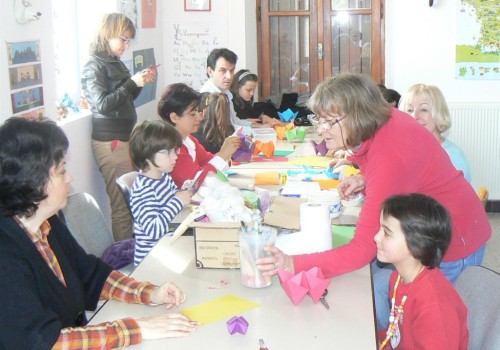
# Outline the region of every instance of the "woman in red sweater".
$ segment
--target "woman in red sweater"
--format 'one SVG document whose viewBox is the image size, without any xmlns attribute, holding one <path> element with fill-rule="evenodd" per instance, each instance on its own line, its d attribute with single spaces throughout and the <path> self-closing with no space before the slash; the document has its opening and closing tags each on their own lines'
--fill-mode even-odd
<svg viewBox="0 0 500 350">
<path fill-rule="evenodd" d="M 225 170 L 228 166 L 228 162 L 241 143 L 240 138 L 231 136 L 226 138 L 219 152 L 215 155 L 206 151 L 204 147 L 190 134 L 197 131 L 203 118 L 203 113 L 199 110 L 200 100 L 200 95 L 197 91 L 182 83 L 177 83 L 166 86 L 158 105 L 158 113 L 162 119 L 173 125 L 179 132 L 184 140 L 180 150 L 176 164 L 173 170 L 170 174 L 178 188 L 182 188 L 186 180 L 191 180 L 196 177 L 200 184 L 210 171 Z"/>
<path fill-rule="evenodd" d="M 361 191 L 365 197 L 363 207 L 358 220 L 354 237 L 349 244 L 323 252 L 305 255 L 289 256 L 275 248 L 268 249 L 275 255 L 260 260 L 259 268 L 270 275 L 276 274 L 278 269 L 285 269 L 293 273 L 309 269 L 314 266 L 320 266 L 327 278 L 355 270 L 373 261 L 376 255 L 376 246 L 373 239 L 379 228 L 379 215 L 382 202 L 391 195 L 403 193 L 421 193 L 432 197 L 440 202 L 450 213 L 453 230 L 451 243 L 439 267 L 452 283 L 467 266 L 481 264 L 484 254 L 485 244 L 491 235 L 491 227 L 483 206 L 474 190 L 461 173 L 455 169 L 447 154 L 431 133 L 410 116 L 394 108 L 385 101 L 377 85 L 367 76 L 356 74 L 343 74 L 326 80 L 317 87 L 308 104 L 310 109 L 320 118 L 318 133 L 325 138 L 328 149 L 344 149 L 352 155 L 348 159 L 360 167 L 361 174 L 344 179 L 337 188 L 344 199 L 354 198 Z M 383 268 L 373 274 L 378 327 L 386 328 L 390 308 L 388 298 L 388 282 L 392 269 Z"/>
</svg>

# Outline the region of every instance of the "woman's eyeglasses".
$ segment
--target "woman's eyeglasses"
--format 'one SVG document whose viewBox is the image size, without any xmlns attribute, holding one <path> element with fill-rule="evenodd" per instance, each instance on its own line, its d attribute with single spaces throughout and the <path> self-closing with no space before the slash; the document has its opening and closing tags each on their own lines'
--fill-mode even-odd
<svg viewBox="0 0 500 350">
<path fill-rule="evenodd" d="M 129 38 L 124 38 L 126 37 L 119 36 L 119 37 L 122 41 L 123 43 L 128 45 L 130 46 L 132 44 L 133 40 Z"/>
<path fill-rule="evenodd" d="M 343 117 L 332 120 L 326 120 L 322 118 L 319 119 L 318 122 L 317 126 L 320 127 L 325 130 L 330 130 L 335 124 L 339 124 L 340 126 L 339 122 L 344 119 L 345 119 L 345 116 Z"/>
<path fill-rule="evenodd" d="M 156 153 L 164 154 L 169 156 L 175 153 L 177 155 L 181 154 L 180 153 L 180 147 L 178 147 L 168 150 L 161 150 Z"/>
</svg>

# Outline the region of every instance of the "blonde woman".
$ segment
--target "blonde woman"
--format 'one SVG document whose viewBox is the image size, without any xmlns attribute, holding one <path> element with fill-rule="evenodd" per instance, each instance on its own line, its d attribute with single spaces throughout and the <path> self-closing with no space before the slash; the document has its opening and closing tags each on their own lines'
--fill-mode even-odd
<svg viewBox="0 0 500 350">
<path fill-rule="evenodd" d="M 122 194 L 115 183 L 117 177 L 134 170 L 129 153 L 129 138 L 137 119 L 134 100 L 139 94 L 142 87 L 154 81 L 155 77 L 155 69 L 147 69 L 139 72 L 132 76 L 122 61 L 120 57 L 130 46 L 136 32 L 133 22 L 127 17 L 119 13 L 111 13 L 104 16 L 90 47 L 90 58 L 84 66 L 81 79 L 83 93 L 88 101 L 92 114 L 92 147 L 95 160 L 104 179 L 112 211 L 112 224 L 113 236 L 116 241 L 134 237 L 132 231 L 132 218 Z"/>
<path fill-rule="evenodd" d="M 462 150 L 456 145 L 444 137 L 443 133 L 447 131 L 451 126 L 451 120 L 449 110 L 443 94 L 439 88 L 433 85 L 417 84 L 410 87 L 403 97 L 399 108 L 412 116 L 422 125 L 431 132 L 446 151 L 456 169 L 462 171 L 467 181 L 471 181 L 470 167 Z"/>
</svg>

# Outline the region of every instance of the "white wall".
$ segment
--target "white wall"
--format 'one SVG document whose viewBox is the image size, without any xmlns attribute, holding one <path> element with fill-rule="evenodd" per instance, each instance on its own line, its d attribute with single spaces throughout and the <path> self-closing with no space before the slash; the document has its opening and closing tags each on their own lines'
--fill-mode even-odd
<svg viewBox="0 0 500 350">
<path fill-rule="evenodd" d="M 456 7 L 459 1 L 441 0 L 436 0 L 433 7 L 428 7 L 428 0 L 386 0 L 385 5 L 386 41 L 386 86 L 395 89 L 401 93 L 405 92 L 412 84 L 423 83 L 436 85 L 443 91 L 448 103 L 461 102 L 500 102 L 500 80 L 456 80 L 454 71 L 455 67 L 455 42 L 457 25 L 456 16 Z"/>
<path fill-rule="evenodd" d="M 387 0 L 385 4 L 386 38 L 386 85 L 403 93 L 413 83 L 422 82 L 438 85 L 443 91 L 449 102 L 499 102 L 500 81 L 471 81 L 454 79 L 455 8 L 457 1 L 436 0 L 434 7 L 429 8 L 427 0 Z M 177 21 L 210 21 L 225 34 L 226 45 L 240 56 L 236 69 L 247 68 L 257 72 L 257 53 L 255 0 L 212 0 L 212 12 L 184 12 L 183 0 L 157 0 L 158 12 L 156 29 L 139 29 L 136 44 L 123 56 L 124 61 L 132 57 L 132 50 L 154 47 L 157 62 L 164 65 L 158 69 L 159 76 L 157 97 L 166 84 L 174 82 L 168 74 L 167 57 L 170 49 L 168 45 L 169 25 Z M 39 21 L 21 25 L 16 22 L 13 15 L 13 0 L 0 0 L 2 11 L 0 15 L 0 76 L 6 78 L 0 80 L 0 122 L 12 114 L 5 42 L 41 39 L 41 46 L 44 94 L 46 114 L 55 116 L 55 90 L 51 14 L 51 1 L 33 1 L 43 15 Z M 73 190 L 89 192 L 96 197 L 104 212 L 109 218 L 109 207 L 102 180 L 93 160 L 90 145 L 91 122 L 89 117 L 62 125 L 70 140 L 68 169 L 74 175 Z M 138 108 L 139 119 L 156 118 L 156 102 L 151 102 Z"/>
</svg>

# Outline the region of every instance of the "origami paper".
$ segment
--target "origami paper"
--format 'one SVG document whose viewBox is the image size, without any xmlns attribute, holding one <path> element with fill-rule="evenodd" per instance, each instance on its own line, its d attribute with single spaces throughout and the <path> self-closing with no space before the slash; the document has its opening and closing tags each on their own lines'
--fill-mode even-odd
<svg viewBox="0 0 500 350">
<path fill-rule="evenodd" d="M 328 169 L 324 171 L 325 176 L 329 179 L 339 179 L 339 173 L 335 171 L 332 167 L 329 167 Z"/>
<path fill-rule="evenodd" d="M 348 177 L 354 175 L 356 175 L 361 172 L 359 171 L 361 170 L 357 169 L 351 165 L 344 168 L 344 177 Z"/>
<path fill-rule="evenodd" d="M 276 132 L 278 138 L 282 140 L 283 139 L 286 137 L 286 131 L 294 129 L 295 127 L 293 123 L 294 122 L 291 122 L 285 125 L 275 125 L 274 128 Z"/>
<path fill-rule="evenodd" d="M 301 143 L 304 139 L 306 135 L 306 131 L 305 127 L 299 127 L 291 130 L 287 130 L 286 132 L 286 136 L 288 141 L 292 141 L 296 138 L 298 138 Z"/>
<path fill-rule="evenodd" d="M 316 304 L 321 297 L 323 293 L 330 283 L 330 279 L 325 279 L 319 267 L 314 267 L 306 271 L 300 272 L 294 275 L 284 270 L 279 270 L 278 275 L 282 286 L 288 296 L 296 306 L 308 293 Z"/>
<path fill-rule="evenodd" d="M 325 156 L 328 151 L 327 147 L 326 146 L 326 142 L 327 141 L 323 140 L 319 143 L 314 142 L 316 141 L 311 141 L 315 151 L 315 154 L 318 155 Z"/>
<path fill-rule="evenodd" d="M 258 140 L 256 140 L 254 144 L 255 146 L 253 153 L 253 155 L 256 155 L 262 152 L 267 158 L 271 158 L 273 156 L 275 147 L 274 143 L 271 141 L 263 143 L 262 141 Z"/>
<path fill-rule="evenodd" d="M 327 190 L 335 188 L 340 184 L 340 181 L 336 179 L 314 179 L 311 181 L 317 182 L 322 190 Z"/>
<path fill-rule="evenodd" d="M 237 151 L 234 153 L 232 158 L 236 161 L 241 163 L 250 161 L 255 149 L 255 143 L 252 142 L 247 139 L 245 135 L 243 135 L 239 130 L 236 134 L 240 139 L 241 140 L 241 144 Z"/>
<path fill-rule="evenodd" d="M 288 162 L 288 164 L 305 165 L 316 167 L 327 168 L 332 159 L 328 157 L 320 156 L 301 156 L 303 157 L 298 157 L 293 159 Z"/>
<path fill-rule="evenodd" d="M 219 170 L 218 169 L 216 174 L 217 178 L 223 182 L 229 182 L 229 180 L 226 173 L 223 172 Z"/>
<path fill-rule="evenodd" d="M 229 317 L 233 316 L 254 308 L 260 307 L 261 305 L 245 299 L 232 295 L 227 295 L 198 305 L 190 307 L 180 311 L 180 313 L 185 315 L 191 319 L 199 322 L 204 325 Z"/>
<path fill-rule="evenodd" d="M 281 120 L 285 122 L 289 122 L 291 119 L 295 119 L 297 117 L 298 113 L 299 112 L 294 112 L 289 108 L 283 112 L 278 112 L 278 114 Z"/>
<path fill-rule="evenodd" d="M 286 162 L 288 161 L 288 157 L 278 156 L 275 155 L 270 158 L 268 158 L 264 156 L 260 156 L 254 157 L 252 158 L 252 162 Z"/>
<path fill-rule="evenodd" d="M 249 324 L 244 317 L 240 316 L 233 316 L 231 319 L 226 322 L 227 324 L 228 331 L 231 335 L 237 333 L 246 334 Z"/>
</svg>

